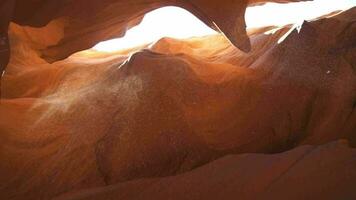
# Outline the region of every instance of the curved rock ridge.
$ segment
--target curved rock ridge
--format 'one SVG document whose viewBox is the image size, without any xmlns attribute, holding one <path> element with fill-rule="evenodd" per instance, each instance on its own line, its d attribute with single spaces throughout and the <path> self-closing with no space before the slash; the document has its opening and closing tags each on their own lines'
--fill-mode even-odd
<svg viewBox="0 0 356 200">
<path fill-rule="evenodd" d="M 67 0 L 63 1 L 53 0 L 4 0 L 3 6 L 0 3 L 0 8 L 6 9 L 6 12 L 1 12 L 0 32 L 7 32 L 7 25 L 1 25 L 2 21 L 7 22 L 12 21 L 21 25 L 33 27 L 44 27 L 36 29 L 38 38 L 30 38 L 32 44 L 47 61 L 52 62 L 60 60 L 65 58 L 76 52 L 90 48 L 101 41 L 119 37 L 124 35 L 127 29 L 139 23 L 142 19 L 145 13 L 164 6 L 178 6 L 186 9 L 197 16 L 208 25 L 215 29 L 223 32 L 232 44 L 244 51 L 250 51 L 250 42 L 245 30 L 245 23 L 244 16 L 246 7 L 268 2 L 277 2 L 281 3 L 292 2 L 297 2 L 298 0 L 225 0 L 217 1 L 195 0 L 136 0 L 132 1 L 112 0 Z M 51 40 L 41 40 L 40 37 L 47 37 L 52 34 L 57 35 Z"/>
<path fill-rule="evenodd" d="M 12 24 L 10 30 L 12 57 L 3 81 L 0 113 L 0 199 L 19 200 L 30 200 L 59 198 L 71 199 L 143 199 L 148 197 L 185 199 L 216 198 L 234 199 L 238 196 L 247 199 L 283 199 L 293 193 L 292 199 L 323 199 L 354 198 L 356 194 L 353 187 L 356 183 L 355 170 L 356 120 L 355 31 L 356 8 L 338 14 L 306 23 L 296 30 L 293 26 L 279 27 L 268 27 L 248 31 L 252 46 L 250 53 L 244 53 L 237 49 L 222 35 L 218 35 L 182 40 L 164 38 L 154 44 L 130 50 L 111 53 L 96 52 L 92 50 L 80 52 L 64 60 L 50 64 L 40 57 L 34 47 L 34 40 L 50 43 L 61 40 L 66 33 L 57 28 L 61 20 L 51 22 L 42 30 Z M 42 35 L 45 30 L 55 34 Z"/>
</svg>

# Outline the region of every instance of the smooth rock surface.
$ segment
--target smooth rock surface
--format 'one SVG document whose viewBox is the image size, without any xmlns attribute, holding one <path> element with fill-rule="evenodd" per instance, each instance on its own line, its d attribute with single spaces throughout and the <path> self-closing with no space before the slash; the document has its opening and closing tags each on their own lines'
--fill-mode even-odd
<svg viewBox="0 0 356 200">
<path fill-rule="evenodd" d="M 10 25 L 11 60 L 3 80 L 0 113 L 0 199 L 12 200 L 64 199 L 161 199 L 235 199 L 239 196 L 243 199 L 350 199 L 355 198 L 355 157 L 356 133 L 356 93 L 355 26 L 356 12 L 354 8 L 340 14 L 304 23 L 300 30 L 290 30 L 292 26 L 263 28 L 248 31 L 252 49 L 248 54 L 237 49 L 222 35 L 218 35 L 182 40 L 164 38 L 152 45 L 144 45 L 145 49 L 138 48 L 111 53 L 104 53 L 91 50 L 80 52 L 50 65 L 37 50 L 51 43 L 55 46 L 45 50 L 55 60 L 87 46 L 78 39 L 78 46 L 64 47 L 72 44 L 69 39 L 62 47 L 58 42 L 72 34 L 81 34 L 61 29 L 62 20 L 54 20 L 43 28 L 30 28 L 14 24 Z M 87 35 L 91 43 L 106 38 Z M 103 27 L 91 27 L 97 31 Z"/>
</svg>

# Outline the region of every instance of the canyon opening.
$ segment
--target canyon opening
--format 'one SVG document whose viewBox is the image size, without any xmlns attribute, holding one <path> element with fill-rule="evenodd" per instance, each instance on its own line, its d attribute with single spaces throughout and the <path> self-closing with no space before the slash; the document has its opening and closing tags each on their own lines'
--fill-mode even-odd
<svg viewBox="0 0 356 200">
<path fill-rule="evenodd" d="M 199 37 L 208 35 L 217 34 L 217 32 L 210 28 L 191 13 L 183 8 L 170 6 L 157 9 L 146 14 L 141 23 L 127 31 L 124 37 L 101 42 L 94 46 L 93 49 L 100 51 L 108 52 L 126 49 L 154 42 L 165 37 L 180 39 L 185 39 L 191 37 Z M 269 26 L 284 26 L 288 24 L 301 24 L 305 20 L 312 20 L 316 18 L 333 12 L 346 10 L 354 6 L 356 2 L 353 0 L 314 0 L 314 1 L 285 4 L 270 3 L 260 6 L 251 7 L 246 10 L 246 18 L 247 28 L 253 28 Z"/>
</svg>

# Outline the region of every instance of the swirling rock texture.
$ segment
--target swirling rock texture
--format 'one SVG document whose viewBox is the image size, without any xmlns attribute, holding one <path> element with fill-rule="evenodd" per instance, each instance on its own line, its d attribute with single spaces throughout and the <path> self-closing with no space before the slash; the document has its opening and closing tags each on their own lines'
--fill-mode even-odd
<svg viewBox="0 0 356 200">
<path fill-rule="evenodd" d="M 246 6 L 264 3 L 260 1 L 225 0 L 215 1 L 152 1 L 144 0 L 128 1 L 83 1 L 32 0 L 14 2 L 10 29 L 11 58 L 2 85 L 2 97 L 0 109 L 0 200 L 23 200 L 54 199 L 59 200 L 178 199 L 356 199 L 356 193 L 356 110 L 356 8 L 304 23 L 301 27 L 268 27 L 246 31 L 243 18 Z M 89 48 L 99 41 L 122 35 L 127 28 L 138 23 L 146 12 L 165 5 L 177 5 L 187 9 L 223 34 L 183 40 L 164 38 L 153 44 L 112 53 L 105 53 L 89 50 L 71 54 Z"/>
</svg>

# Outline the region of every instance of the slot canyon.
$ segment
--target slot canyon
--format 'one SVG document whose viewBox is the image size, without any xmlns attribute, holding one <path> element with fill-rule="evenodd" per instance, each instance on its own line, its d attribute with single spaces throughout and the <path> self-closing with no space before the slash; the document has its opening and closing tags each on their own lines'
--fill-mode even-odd
<svg viewBox="0 0 356 200">
<path fill-rule="evenodd" d="M 298 28 L 294 24 L 246 28 L 245 12 L 248 7 L 260 6 L 270 2 L 282 4 L 300 2 L 296 0 L 57 0 L 0 0 L 0 73 L 4 72 L 1 79 L 0 122 L 0 200 L 201 200 L 286 200 L 356 200 L 356 7 L 337 11 L 303 22 Z M 124 36 L 127 30 L 139 24 L 147 13 L 166 6 L 176 6 L 189 11 L 205 24 L 218 32 L 217 34 L 181 39 L 166 37 L 152 43 L 110 52 L 103 52 L 91 49 L 99 42 Z"/>
</svg>

